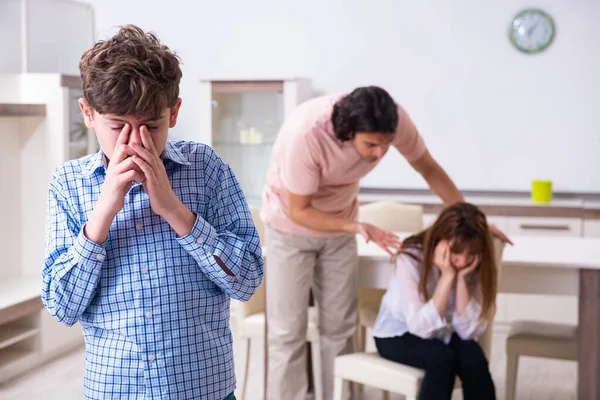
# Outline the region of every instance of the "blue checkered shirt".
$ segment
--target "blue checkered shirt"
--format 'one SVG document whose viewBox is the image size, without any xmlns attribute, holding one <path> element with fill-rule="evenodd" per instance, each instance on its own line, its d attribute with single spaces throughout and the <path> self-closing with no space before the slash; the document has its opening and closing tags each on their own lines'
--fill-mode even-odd
<svg viewBox="0 0 600 400">
<path fill-rule="evenodd" d="M 85 399 L 180 399 L 223 400 L 236 389 L 229 315 L 230 297 L 244 302 L 251 297 L 262 280 L 263 268 L 259 238 L 242 191 L 229 166 L 208 146 L 181 141 L 167 142 L 162 158 L 172 187 L 177 196 L 197 217 L 191 233 L 179 238 L 166 221 L 152 212 L 148 196 L 141 185 L 134 184 L 126 196 L 124 207 L 113 221 L 106 243 L 93 243 L 83 235 L 83 228 L 98 199 L 106 173 L 103 152 L 65 163 L 55 171 L 49 187 L 46 235 L 46 253 L 43 274 L 42 301 L 53 318 L 69 327 L 79 321 L 86 341 L 86 368 L 84 382 Z M 216 262 L 215 255 L 225 264 L 226 270 Z"/>
</svg>

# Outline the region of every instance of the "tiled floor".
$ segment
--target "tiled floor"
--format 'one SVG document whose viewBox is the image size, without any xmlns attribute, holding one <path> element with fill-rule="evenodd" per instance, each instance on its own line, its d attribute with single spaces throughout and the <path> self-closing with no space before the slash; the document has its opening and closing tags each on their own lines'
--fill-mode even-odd
<svg viewBox="0 0 600 400">
<path fill-rule="evenodd" d="M 84 349 L 79 349 L 26 375 L 0 386 L 0 400 L 82 400 L 82 385 L 84 362 Z M 517 400 L 570 400 L 575 398 L 577 367 L 575 362 L 523 358 L 520 365 Z M 263 398 L 263 372 L 262 368 L 263 352 L 263 344 L 257 341 L 252 348 L 247 400 L 258 400 Z M 505 371 L 504 346 L 504 334 L 498 333 L 494 335 L 491 369 L 496 384 L 498 399 L 504 399 L 504 379 Z M 380 391 L 368 388 L 365 392 L 365 399 L 381 399 Z M 455 390 L 453 400 L 462 399 L 461 390 Z M 391 400 L 400 400 L 402 396 L 392 395 Z"/>
</svg>

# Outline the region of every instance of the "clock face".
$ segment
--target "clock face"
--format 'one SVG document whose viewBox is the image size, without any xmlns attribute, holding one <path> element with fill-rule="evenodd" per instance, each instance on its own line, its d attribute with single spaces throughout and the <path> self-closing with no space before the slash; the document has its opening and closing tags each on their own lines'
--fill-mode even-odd
<svg viewBox="0 0 600 400">
<path fill-rule="evenodd" d="M 543 11 L 536 9 L 527 9 L 515 16 L 509 28 L 509 37 L 514 46 L 519 50 L 526 53 L 536 53 L 545 49 L 551 42 L 554 36 L 554 24 L 551 17 Z"/>
</svg>

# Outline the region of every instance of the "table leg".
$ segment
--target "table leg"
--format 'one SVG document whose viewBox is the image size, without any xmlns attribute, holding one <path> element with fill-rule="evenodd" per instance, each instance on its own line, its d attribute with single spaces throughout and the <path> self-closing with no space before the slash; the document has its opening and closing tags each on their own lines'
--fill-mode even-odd
<svg viewBox="0 0 600 400">
<path fill-rule="evenodd" d="M 600 270 L 588 269 L 581 269 L 579 273 L 579 307 L 578 354 L 579 358 L 578 363 L 578 399 L 600 399 L 600 287 Z"/>
</svg>

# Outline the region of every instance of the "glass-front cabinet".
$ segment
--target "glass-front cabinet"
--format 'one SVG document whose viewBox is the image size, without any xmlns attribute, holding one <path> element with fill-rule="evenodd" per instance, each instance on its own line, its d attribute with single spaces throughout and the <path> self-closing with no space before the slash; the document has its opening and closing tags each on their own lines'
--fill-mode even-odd
<svg viewBox="0 0 600 400">
<path fill-rule="evenodd" d="M 231 167 L 240 183 L 249 204 L 256 207 L 260 206 L 262 192 L 271 158 L 273 146 L 280 128 L 286 116 L 300 103 L 311 97 L 311 82 L 306 79 L 284 79 L 280 80 L 201 80 L 202 102 L 201 124 L 202 128 L 200 141 L 210 145 Z"/>
</svg>

